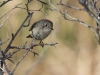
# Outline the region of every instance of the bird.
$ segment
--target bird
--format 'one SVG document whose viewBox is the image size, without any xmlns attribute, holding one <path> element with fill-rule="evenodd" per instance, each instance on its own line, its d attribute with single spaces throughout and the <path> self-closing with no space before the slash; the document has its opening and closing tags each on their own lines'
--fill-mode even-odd
<svg viewBox="0 0 100 75">
<path fill-rule="evenodd" d="M 40 40 L 40 43 L 39 43 L 43 48 L 44 46 L 44 44 L 42 40 L 43 40 L 50 34 L 53 29 L 53 22 L 47 19 L 43 19 L 41 20 L 40 20 L 36 22 L 31 26 L 29 30 L 29 35 L 25 38 L 32 38 L 36 40 Z"/>
</svg>

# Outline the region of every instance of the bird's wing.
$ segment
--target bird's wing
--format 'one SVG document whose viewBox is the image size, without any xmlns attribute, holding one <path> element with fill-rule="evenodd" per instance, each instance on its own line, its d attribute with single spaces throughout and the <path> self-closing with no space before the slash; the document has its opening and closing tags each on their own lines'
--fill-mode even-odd
<svg viewBox="0 0 100 75">
<path fill-rule="evenodd" d="M 37 23 L 39 23 L 45 20 L 43 19 L 41 20 L 40 20 L 34 23 L 29 30 L 30 31 L 35 27 L 37 26 Z"/>
<path fill-rule="evenodd" d="M 30 28 L 29 31 L 30 31 L 34 28 L 37 23 L 36 21 Z"/>
</svg>

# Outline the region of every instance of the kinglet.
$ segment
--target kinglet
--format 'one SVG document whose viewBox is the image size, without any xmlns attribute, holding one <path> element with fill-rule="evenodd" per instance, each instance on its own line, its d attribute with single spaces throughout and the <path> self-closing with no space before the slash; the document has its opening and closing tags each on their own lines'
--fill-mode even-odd
<svg viewBox="0 0 100 75">
<path fill-rule="evenodd" d="M 44 44 L 42 41 L 44 39 L 50 34 L 53 29 L 53 23 L 49 20 L 45 19 L 41 19 L 43 20 L 40 20 L 34 23 L 29 30 L 29 35 L 25 38 L 32 38 L 36 40 L 40 40 L 40 43 L 39 43 L 43 48 Z"/>
</svg>

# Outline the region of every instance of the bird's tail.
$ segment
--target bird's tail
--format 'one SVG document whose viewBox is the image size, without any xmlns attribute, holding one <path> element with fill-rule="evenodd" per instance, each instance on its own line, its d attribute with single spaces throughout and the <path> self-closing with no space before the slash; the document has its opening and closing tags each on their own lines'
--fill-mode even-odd
<svg viewBox="0 0 100 75">
<path fill-rule="evenodd" d="M 25 38 L 33 38 L 31 37 L 33 36 L 29 35 Z"/>
</svg>

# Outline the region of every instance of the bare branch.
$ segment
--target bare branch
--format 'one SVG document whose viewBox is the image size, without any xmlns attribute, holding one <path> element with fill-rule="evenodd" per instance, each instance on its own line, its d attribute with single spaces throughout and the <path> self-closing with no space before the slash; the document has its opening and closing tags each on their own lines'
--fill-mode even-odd
<svg viewBox="0 0 100 75">
<path fill-rule="evenodd" d="M 0 75 L 3 75 L 4 72 L 2 68 L 3 68 L 3 57 L 1 49 L 0 51 Z"/>
<path fill-rule="evenodd" d="M 98 24 L 100 24 L 100 20 L 98 15 L 97 17 L 89 8 L 89 6 L 95 11 L 93 12 L 99 13 L 95 6 L 96 5 L 92 5 L 94 4 L 92 3 L 87 0 L 79 0 L 79 3 L 84 7 L 87 12 Z M 100 26 L 100 25 L 99 25 L 99 26 Z"/>
<path fill-rule="evenodd" d="M 31 11 L 41 11 L 42 13 L 43 3 L 42 5 L 39 9 L 35 10 L 28 10 Z M 28 9 L 21 7 L 17 6 L 19 7 L 15 7 L 18 8 L 26 10 Z"/>
<path fill-rule="evenodd" d="M 50 5 L 51 5 L 54 9 L 52 9 L 57 11 L 62 14 L 66 20 L 69 20 L 69 21 L 76 21 L 79 22 L 81 24 L 87 27 L 92 30 L 94 33 L 95 31 L 93 30 L 93 27 L 91 25 L 85 23 L 86 23 L 78 19 L 77 19 L 71 16 L 67 13 L 67 11 L 66 12 L 63 12 L 55 7 L 56 7 L 51 4 L 50 0 L 48 0 Z M 66 18 L 67 16 L 68 18 Z M 68 18 L 70 18 L 68 19 Z"/>
<path fill-rule="evenodd" d="M 33 12 L 29 14 L 26 18 L 22 24 L 16 32 L 14 35 L 12 32 L 13 37 L 12 38 L 5 51 L 3 52 L 6 53 L 7 53 L 10 48 L 11 45 L 17 35 L 24 25 L 24 24 L 27 20 L 27 19 L 33 15 Z"/>
<path fill-rule="evenodd" d="M 69 14 L 67 14 L 67 12 L 64 14 L 64 17 L 66 20 L 69 20 L 69 21 L 76 21 L 76 22 L 79 22 L 82 25 L 88 28 L 97 36 L 98 36 L 97 33 L 95 32 L 96 30 L 95 30 L 95 27 L 92 26 L 80 20 L 69 15 Z M 70 18 L 70 19 L 67 19 Z M 67 17 L 66 17 L 67 16 Z M 68 18 L 67 17 L 68 17 Z"/>
<path fill-rule="evenodd" d="M 8 75 L 7 72 L 6 73 L 4 69 L 0 67 L 0 68 L 3 72 L 4 73 L 7 75 Z M 4 75 L 2 74 L 0 73 L 0 75 Z"/>
<path fill-rule="evenodd" d="M 85 11 L 86 10 L 82 8 L 78 8 L 74 6 L 72 6 L 65 4 L 62 3 L 62 0 L 60 0 L 60 3 L 56 5 L 60 5 L 66 7 L 77 10 L 81 11 Z"/>
<path fill-rule="evenodd" d="M 10 12 L 16 8 L 23 3 L 20 3 L 18 4 L 7 12 L 3 15 L 0 17 L 1 20 L 4 16 L 5 16 Z"/>
<path fill-rule="evenodd" d="M 7 40 L 3 42 L 2 41 L 0 37 L 0 46 L 4 44 L 9 41 L 9 37 L 7 32 L 6 31 L 7 36 Z"/>
<path fill-rule="evenodd" d="M 7 75 L 11 75 L 9 70 L 5 61 L 3 61 L 3 62 Z"/>
<path fill-rule="evenodd" d="M 88 4 L 90 7 L 94 12 L 94 14 L 95 12 L 97 16 L 99 16 L 99 12 L 96 6 L 96 3 L 92 0 L 89 2 L 88 3 Z"/>
<path fill-rule="evenodd" d="M 0 27 L 2 27 L 4 24 L 10 17 L 13 13 L 11 13 L 2 23 L 1 25 L 0 23 Z"/>
<path fill-rule="evenodd" d="M 97 35 L 98 39 L 97 39 L 100 45 L 100 14 L 99 14 L 99 11 L 97 10 L 96 3 L 97 1 L 96 2 L 94 0 L 79 0 L 79 2 L 84 8 L 86 12 L 97 22 L 97 27 L 95 26 L 94 27 L 92 25 L 90 25 L 76 18 L 75 18 L 68 14 L 68 12 L 66 11 L 64 12 L 55 7 L 54 5 L 51 4 L 50 0 L 48 0 L 50 6 L 53 8 L 53 10 L 54 10 L 62 14 L 65 20 L 69 20 L 69 21 L 76 21 L 76 22 L 79 22 L 81 24 L 86 27 L 89 28 L 94 34 L 96 38 Z M 66 5 L 62 3 L 62 0 L 60 0 L 60 2 L 59 5 L 62 5 L 62 6 L 68 7 L 72 9 L 75 9 L 75 10 L 81 10 L 75 7 L 75 8 L 73 6 Z M 92 9 L 93 11 L 90 10 Z M 89 8 L 89 7 L 91 7 Z M 92 8 L 90 9 L 90 8 Z"/>
<path fill-rule="evenodd" d="M 0 5 L 0 7 L 1 7 L 10 1 L 13 1 L 11 0 L 5 0 L 7 1 L 3 1 Z"/>
<path fill-rule="evenodd" d="M 11 73 L 11 75 L 13 75 L 14 72 L 17 68 L 20 63 L 25 57 L 29 52 L 29 49 L 18 62 L 15 67 Z"/>
<path fill-rule="evenodd" d="M 16 8 L 24 9 L 25 11 L 26 13 L 27 11 L 27 16 L 26 17 L 20 26 L 17 30 L 16 32 L 11 34 L 12 37 L 7 46 L 6 49 L 1 51 L 2 55 L 0 55 L 0 72 L 2 72 L 2 75 L 3 75 L 3 71 L 4 73 L 3 68 L 3 64 L 7 75 L 13 75 L 19 65 L 22 61 L 27 55 L 30 51 L 32 54 L 33 52 L 34 56 L 39 54 L 35 53 L 37 52 L 31 51 L 35 48 L 33 47 L 42 46 L 39 44 L 35 44 L 33 39 L 32 42 L 29 46 L 26 46 L 27 41 L 26 43 L 25 41 L 25 44 L 22 46 L 12 46 L 13 42 L 14 41 L 16 37 L 19 33 L 23 27 L 28 27 L 30 24 L 31 18 L 32 20 L 32 16 L 34 12 L 35 11 L 40 11 L 40 13 L 44 5 L 48 5 L 48 3 L 44 2 L 41 0 L 36 0 L 42 4 L 41 8 L 37 9 L 39 10 L 30 10 L 29 8 L 29 4 L 34 0 L 27 0 L 27 3 L 25 4 L 26 6 L 27 7 L 23 8 L 18 5 L 20 5 L 23 3 L 18 4 L 11 9 L 3 15 L 0 17 L 0 19 L 4 18 L 5 16 Z M 13 63 L 15 62 L 11 59 L 13 55 L 22 50 L 24 49 L 25 51 L 26 49 L 26 53 L 21 57 L 12 71 L 10 71 L 7 65 L 6 60 L 8 60 Z M 1 25 L 0 23 L 0 26 L 1 28 L 8 19 L 9 19 L 12 14 L 12 12 L 10 15 L 6 17 L 6 18 L 2 23 Z M 7 42 L 9 40 L 8 33 L 7 34 L 7 40 L 4 42 L 2 42 L 1 38 L 0 40 L 0 46 Z M 54 46 L 59 43 L 49 44 L 46 43 L 43 45 L 48 46 Z M 17 51 L 10 52 L 8 51 L 11 49 L 15 49 Z M 8 0 L 6 1 L 10 1 L 12 0 Z M 2 60 L 2 64 L 1 62 Z M 10 53 L 7 53 L 8 52 Z"/>
<path fill-rule="evenodd" d="M 43 4 L 47 5 L 49 3 L 44 2 L 40 0 L 36 0 Z"/>
<path fill-rule="evenodd" d="M 14 49 L 19 49 L 13 52 L 10 52 L 7 56 L 6 54 L 6 59 L 7 59 L 13 56 L 14 54 L 23 49 L 28 50 L 32 53 L 33 53 L 35 57 L 35 54 L 38 55 L 37 53 L 30 50 L 29 49 L 29 47 L 26 47 L 25 45 L 23 46 L 12 46 L 9 48 Z M 42 46 L 39 44 L 32 44 L 30 47 L 30 49 L 32 49 L 37 46 Z M 46 43 L 43 45 L 48 46 L 54 46 L 59 43 L 49 44 Z"/>
<path fill-rule="evenodd" d="M 24 47 L 16 46 L 12 46 L 9 48 L 14 49 L 27 49 L 29 47 Z M 59 43 L 49 44 L 45 43 L 44 46 L 54 46 Z M 41 46 L 40 44 L 33 44 L 31 47 L 32 50 L 34 48 L 32 47 Z"/>
<path fill-rule="evenodd" d="M 31 44 L 29 47 L 28 47 L 26 52 L 22 57 L 21 59 L 20 57 L 20 59 L 11 73 L 11 75 L 13 75 L 14 71 L 16 70 L 18 66 L 25 57 L 29 52 L 31 48 L 32 44 L 33 46 L 33 40 Z M 25 47 L 26 43 L 25 44 L 23 47 Z"/>
</svg>

